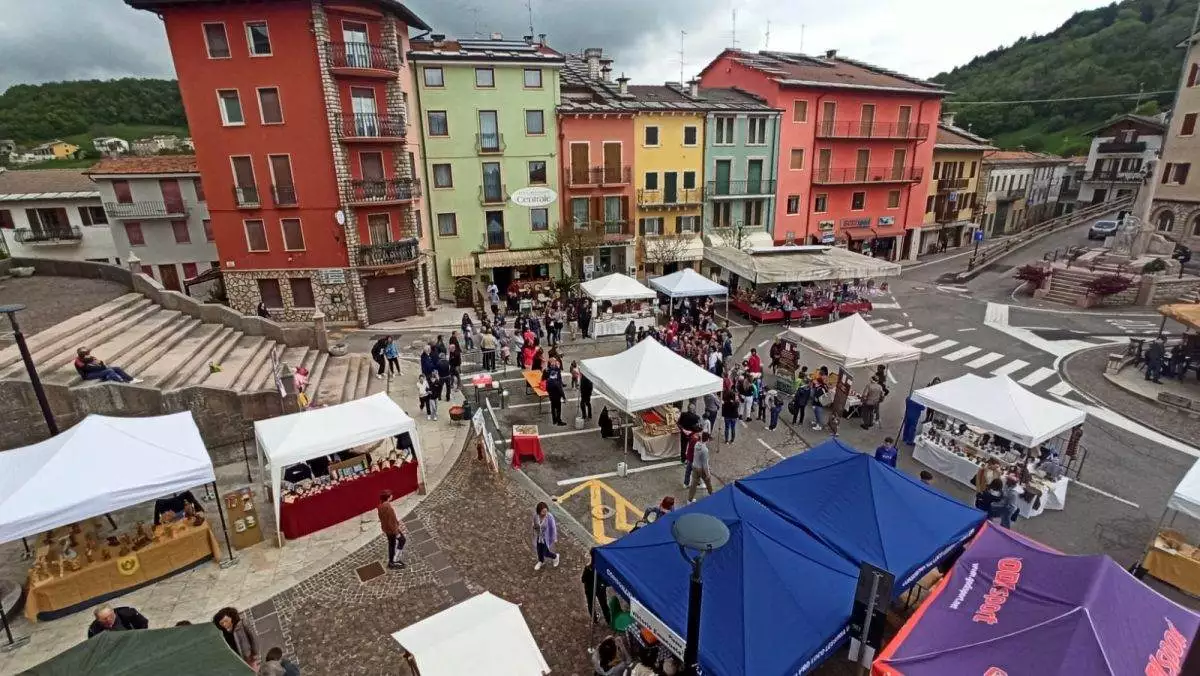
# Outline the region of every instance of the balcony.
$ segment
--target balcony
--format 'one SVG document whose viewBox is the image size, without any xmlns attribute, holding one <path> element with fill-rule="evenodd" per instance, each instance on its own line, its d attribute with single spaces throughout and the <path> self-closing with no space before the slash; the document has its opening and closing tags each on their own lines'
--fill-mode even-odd
<svg viewBox="0 0 1200 676">
<path fill-rule="evenodd" d="M 963 191 L 967 189 L 969 185 L 970 179 L 966 178 L 945 178 L 937 180 L 937 189 L 938 193 Z"/>
<path fill-rule="evenodd" d="M 628 164 L 623 166 L 612 166 L 592 167 L 579 169 L 567 168 L 567 176 L 568 184 L 572 187 L 603 186 L 612 185 L 623 185 L 631 183 L 631 168 Z"/>
<path fill-rule="evenodd" d="M 82 232 L 80 226 L 56 226 L 52 227 L 40 227 L 36 229 L 23 228 L 14 231 L 14 238 L 17 243 L 38 244 L 74 244 L 82 240 Z"/>
<path fill-rule="evenodd" d="M 833 139 L 860 139 L 923 140 L 929 137 L 929 125 L 924 123 L 885 123 L 839 120 L 822 120 L 817 124 L 816 138 Z"/>
<path fill-rule="evenodd" d="M 296 191 L 294 186 L 277 186 L 272 186 L 272 197 L 276 206 L 282 207 L 297 206 L 298 202 Z"/>
<path fill-rule="evenodd" d="M 1100 182 L 1118 184 L 1138 184 L 1142 183 L 1145 177 L 1141 171 L 1103 171 L 1095 170 L 1087 175 L 1086 181 Z"/>
<path fill-rule="evenodd" d="M 367 142 L 402 142 L 406 136 L 407 130 L 407 120 L 402 116 L 396 116 L 385 114 L 367 113 L 339 114 L 338 125 L 338 130 L 343 141 Z"/>
<path fill-rule="evenodd" d="M 336 75 L 346 76 L 390 78 L 399 72 L 403 60 L 395 50 L 373 44 L 353 42 L 325 42 L 324 49 L 326 66 Z"/>
<path fill-rule="evenodd" d="M 104 202 L 104 208 L 109 216 L 117 220 L 135 220 L 165 218 L 185 218 L 191 206 L 182 202 L 144 201 L 134 201 L 132 202 Z"/>
<path fill-rule="evenodd" d="M 406 238 L 399 241 L 368 245 L 358 247 L 357 259 L 359 267 L 380 267 L 401 265 L 415 262 L 419 256 L 419 244 L 417 238 Z"/>
<path fill-rule="evenodd" d="M 508 202 L 509 196 L 505 184 L 493 185 L 490 186 L 486 184 L 480 187 L 479 196 L 480 204 L 484 206 L 497 205 L 502 205 Z"/>
<path fill-rule="evenodd" d="M 705 193 L 705 199 L 716 199 L 771 196 L 775 195 L 776 180 L 754 180 L 707 181 Z"/>
<path fill-rule="evenodd" d="M 505 143 L 503 134 L 499 133 L 478 133 L 476 136 L 476 142 L 475 147 L 477 154 L 492 154 L 505 152 Z"/>
<path fill-rule="evenodd" d="M 1097 148 L 1098 153 L 1106 154 L 1127 153 L 1143 153 L 1146 148 L 1146 141 L 1110 141 L 1100 143 Z"/>
<path fill-rule="evenodd" d="M 1010 201 L 1020 199 L 1025 197 L 1025 188 L 1015 188 L 1013 189 L 995 191 L 993 194 L 996 201 Z"/>
<path fill-rule="evenodd" d="M 359 179 L 348 182 L 344 187 L 348 203 L 353 204 L 381 204 L 410 202 L 420 196 L 420 181 L 416 179 Z"/>
<path fill-rule="evenodd" d="M 653 190 L 643 189 L 637 191 L 637 203 L 639 207 L 648 209 L 659 208 L 663 209 L 694 206 L 700 205 L 702 201 L 702 191 L 698 189 L 680 189 L 671 194 L 667 194 L 661 190 Z"/>
<path fill-rule="evenodd" d="M 506 232 L 502 231 L 487 231 L 483 237 L 483 248 L 488 251 L 499 250 L 506 250 L 511 246 L 509 238 Z"/>
<path fill-rule="evenodd" d="M 923 176 L 923 168 L 895 167 L 851 167 L 849 168 L 817 168 L 814 172 L 813 183 L 826 185 L 851 184 L 915 183 L 920 181 Z"/>
<path fill-rule="evenodd" d="M 235 187 L 234 190 L 235 203 L 238 208 L 257 208 L 261 206 L 261 197 L 257 186 L 246 186 L 242 187 Z"/>
</svg>

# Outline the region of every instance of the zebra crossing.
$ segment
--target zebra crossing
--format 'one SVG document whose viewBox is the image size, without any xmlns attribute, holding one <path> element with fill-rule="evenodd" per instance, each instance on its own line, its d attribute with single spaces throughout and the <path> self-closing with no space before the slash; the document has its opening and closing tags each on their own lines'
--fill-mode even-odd
<svg viewBox="0 0 1200 676">
<path fill-rule="evenodd" d="M 881 318 L 870 318 L 866 321 L 879 331 L 897 340 L 921 349 L 924 354 L 936 356 L 949 362 L 956 363 L 983 376 L 1004 375 L 1015 380 L 1020 384 L 1034 391 L 1041 390 L 1050 395 L 1066 396 L 1074 390 L 1058 377 L 1054 369 L 1035 365 L 1023 360 L 1009 357 L 1001 353 L 988 351 L 973 345 L 964 344 L 957 340 L 948 339 Z"/>
</svg>

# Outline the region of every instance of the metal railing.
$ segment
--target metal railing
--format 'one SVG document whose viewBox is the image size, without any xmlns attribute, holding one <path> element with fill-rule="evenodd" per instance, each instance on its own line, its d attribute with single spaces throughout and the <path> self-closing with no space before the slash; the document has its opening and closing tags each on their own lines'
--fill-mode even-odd
<svg viewBox="0 0 1200 676">
<path fill-rule="evenodd" d="M 357 253 L 358 266 L 363 267 L 375 267 L 402 264 L 415 261 L 419 256 L 419 241 L 415 238 L 407 238 L 393 242 L 359 246 Z"/>
<path fill-rule="evenodd" d="M 53 226 L 55 227 L 33 229 L 25 228 L 14 230 L 14 240 L 20 243 L 70 243 L 77 242 L 82 239 L 82 229 L 78 226 Z"/>
<path fill-rule="evenodd" d="M 344 187 L 350 202 L 383 202 L 410 201 L 420 196 L 420 181 L 416 179 L 360 179 L 349 181 Z"/>
<path fill-rule="evenodd" d="M 505 231 L 494 231 L 488 230 L 483 237 L 483 246 L 485 250 L 503 250 L 510 248 L 510 239 Z"/>
<path fill-rule="evenodd" d="M 968 262 L 967 272 L 983 267 L 1034 240 L 1046 234 L 1090 220 L 1099 215 L 1115 212 L 1128 207 L 1132 204 L 1132 198 L 1096 204 L 1050 219 L 1004 239 L 989 246 L 982 247 L 972 255 Z"/>
<path fill-rule="evenodd" d="M 640 189 L 637 193 L 637 202 L 640 207 L 660 207 L 683 206 L 700 204 L 702 200 L 702 191 L 698 189 L 679 189 L 668 195 L 662 190 Z"/>
<path fill-rule="evenodd" d="M 503 204 L 508 201 L 509 195 L 504 184 L 489 186 L 485 184 L 480 187 L 479 198 L 481 205 L 490 205 Z"/>
<path fill-rule="evenodd" d="M 104 210 L 112 217 L 119 220 L 130 219 L 166 218 L 180 216 L 186 216 L 190 209 L 190 205 L 182 202 L 172 202 L 139 200 L 131 202 L 104 202 Z"/>
<path fill-rule="evenodd" d="M 834 120 L 825 119 L 818 122 L 816 134 L 816 138 L 890 139 L 926 139 L 929 134 L 929 125 L 925 123 L 894 123 L 866 122 L 854 120 Z"/>
<path fill-rule="evenodd" d="M 709 199 L 725 197 L 761 196 L 774 195 L 777 181 L 770 179 L 759 179 L 757 180 L 747 180 L 707 181 L 705 189 L 705 197 Z"/>
<path fill-rule="evenodd" d="M 1025 188 L 1013 188 L 1013 189 L 993 191 L 991 194 L 996 201 L 1003 201 L 1019 199 L 1025 196 L 1026 193 Z"/>
<path fill-rule="evenodd" d="M 1146 141 L 1110 141 L 1100 143 L 1097 148 L 1097 153 L 1140 153 L 1146 150 Z"/>
<path fill-rule="evenodd" d="M 1145 176 L 1140 170 L 1132 171 L 1108 171 L 1094 170 L 1088 175 L 1086 180 L 1093 181 L 1119 183 L 1140 183 L 1144 180 Z"/>
<path fill-rule="evenodd" d="M 278 206 L 293 206 L 298 204 L 297 194 L 294 186 L 286 186 L 272 185 L 272 196 L 274 203 Z"/>
<path fill-rule="evenodd" d="M 969 185 L 970 178 L 942 178 L 937 180 L 937 188 L 938 192 L 942 192 L 961 191 L 966 189 Z"/>
<path fill-rule="evenodd" d="M 233 188 L 235 203 L 238 207 L 257 207 L 261 206 L 261 197 L 257 186 L 246 186 L 236 187 Z"/>
<path fill-rule="evenodd" d="M 581 168 L 568 167 L 566 171 L 568 183 L 573 186 L 623 185 L 631 182 L 631 168 L 628 164 L 621 166 L 605 166 Z"/>
<path fill-rule="evenodd" d="M 818 168 L 814 171 L 813 184 L 859 184 L 919 182 L 923 176 L 923 169 L 918 167 L 849 167 L 845 168 Z"/>
<path fill-rule="evenodd" d="M 343 139 L 399 138 L 405 137 L 407 132 L 406 119 L 402 116 L 372 113 L 339 114 L 338 127 Z"/>
<path fill-rule="evenodd" d="M 350 42 L 326 42 L 324 46 L 327 66 L 331 68 L 340 69 L 383 70 L 393 72 L 398 72 L 403 62 L 402 58 L 395 50 L 370 43 Z"/>
<path fill-rule="evenodd" d="M 502 153 L 505 149 L 505 143 L 503 133 L 476 133 L 476 152 L 481 154 L 496 153 Z"/>
</svg>

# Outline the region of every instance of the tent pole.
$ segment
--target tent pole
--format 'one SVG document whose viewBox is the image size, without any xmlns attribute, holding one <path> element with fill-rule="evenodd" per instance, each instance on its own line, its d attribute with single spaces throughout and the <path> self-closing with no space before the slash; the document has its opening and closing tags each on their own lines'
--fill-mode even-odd
<svg viewBox="0 0 1200 676">
<path fill-rule="evenodd" d="M 0 623 L 2 623 L 4 632 L 6 639 L 6 643 L 0 645 L 0 652 L 10 652 L 15 650 L 29 642 L 29 635 L 14 639 L 9 623 L 7 619 L 7 614 L 1 603 L 0 605 Z"/>
<path fill-rule="evenodd" d="M 1146 558 L 1152 548 L 1156 539 L 1166 520 L 1167 516 L 1172 511 L 1168 506 L 1164 511 L 1139 559 L 1130 566 L 1129 571 L 1139 580 L 1143 578 L 1147 571 L 1143 566 Z"/>
<path fill-rule="evenodd" d="M 920 358 L 914 364 L 914 369 L 912 377 L 910 381 L 910 385 L 906 401 L 911 398 L 911 396 L 915 389 L 915 381 L 920 363 Z M 902 419 L 897 433 L 894 439 L 896 439 L 898 445 L 901 438 L 902 440 L 904 425 L 904 419 L 907 414 L 907 407 L 906 409 L 905 415 L 902 415 Z"/>
<path fill-rule="evenodd" d="M 223 501 L 215 480 L 211 484 L 217 497 L 216 501 L 221 522 L 228 554 L 228 558 L 221 561 L 219 564 L 222 569 L 227 568 L 237 564 L 237 560 L 234 553 L 234 549 L 230 541 L 227 525 L 222 503 Z"/>
<path fill-rule="evenodd" d="M 246 467 L 247 477 L 247 482 L 252 484 L 253 480 L 250 463 L 246 446 L 246 439 L 242 438 L 241 443 L 243 452 L 244 462 Z"/>
</svg>

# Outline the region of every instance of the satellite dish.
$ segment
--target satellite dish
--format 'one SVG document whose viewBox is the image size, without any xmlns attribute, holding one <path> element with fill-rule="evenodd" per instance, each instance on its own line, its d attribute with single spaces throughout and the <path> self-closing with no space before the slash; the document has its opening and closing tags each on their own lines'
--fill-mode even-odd
<svg viewBox="0 0 1200 676">
<path fill-rule="evenodd" d="M 340 210 L 335 211 L 334 218 L 338 225 L 345 225 L 346 221 L 346 217 L 344 211 Z"/>
</svg>

